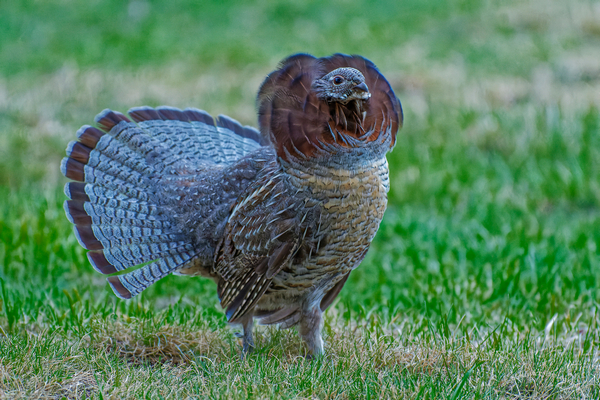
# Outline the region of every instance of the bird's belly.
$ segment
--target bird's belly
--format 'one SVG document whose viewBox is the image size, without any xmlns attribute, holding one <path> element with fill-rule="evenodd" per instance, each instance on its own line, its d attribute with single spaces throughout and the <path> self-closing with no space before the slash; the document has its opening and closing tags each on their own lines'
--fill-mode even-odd
<svg viewBox="0 0 600 400">
<path fill-rule="evenodd" d="M 358 266 L 364 257 L 372 240 L 376 233 L 387 205 L 387 193 L 389 189 L 388 161 L 382 158 L 369 165 L 351 170 L 334 170 L 311 182 L 310 189 L 321 208 L 321 221 L 314 233 L 319 237 L 316 248 L 309 256 L 291 263 L 275 276 L 271 286 L 264 297 L 264 302 L 281 301 L 285 303 L 303 301 L 318 301 L 345 275 Z"/>
</svg>

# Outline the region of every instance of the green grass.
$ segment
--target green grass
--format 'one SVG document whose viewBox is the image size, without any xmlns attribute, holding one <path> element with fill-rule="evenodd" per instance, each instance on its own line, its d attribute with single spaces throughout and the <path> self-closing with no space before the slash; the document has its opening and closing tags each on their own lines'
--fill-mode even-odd
<svg viewBox="0 0 600 400">
<path fill-rule="evenodd" d="M 0 359 L 0 398 L 280 398 L 600 398 L 600 50 L 600 8 L 590 1 L 468 1 L 407 1 L 397 2 L 262 2 L 254 5 L 140 2 L 95 1 L 84 4 L 18 1 L 0 4 Z M 388 211 L 364 263 L 352 274 L 337 303 L 325 314 L 326 357 L 307 362 L 297 333 L 269 328 L 257 329 L 258 351 L 243 361 L 239 358 L 240 344 L 225 322 L 212 281 L 169 276 L 132 301 L 119 301 L 88 262 L 62 210 L 64 180 L 57 169 L 65 147 L 78 128 L 107 106 L 123 111 L 137 105 L 195 106 L 255 125 L 254 95 L 262 79 L 283 57 L 298 50 L 324 55 L 339 51 L 363 54 L 375 62 L 393 85 L 405 109 L 405 125 L 389 158 L 392 186 Z"/>
</svg>

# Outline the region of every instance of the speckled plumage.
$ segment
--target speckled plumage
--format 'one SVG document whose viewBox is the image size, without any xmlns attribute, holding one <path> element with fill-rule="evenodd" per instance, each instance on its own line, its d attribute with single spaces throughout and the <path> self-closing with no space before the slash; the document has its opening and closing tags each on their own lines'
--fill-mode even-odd
<svg viewBox="0 0 600 400">
<path fill-rule="evenodd" d="M 61 167 L 64 175 L 78 182 L 67 183 L 65 209 L 94 268 L 108 275 L 144 263 L 151 263 L 126 274 L 107 278 L 118 297 L 131 298 L 169 273 L 206 276 L 217 282 L 219 298 L 229 322 L 244 326 L 244 351 L 252 348 L 252 320 L 288 328 L 296 324 L 312 355 L 323 351 L 320 329 L 322 312 L 333 302 L 353 269 L 361 263 L 376 232 L 386 207 L 389 178 L 385 153 L 391 149 L 402 120 L 400 104 L 386 80 L 371 62 L 359 56 L 336 55 L 319 59 L 302 53 L 288 58 L 263 82 L 258 97 L 260 132 L 221 115 L 216 120 L 201 110 L 141 107 L 129 110 L 128 117 L 106 109 L 95 119 L 100 129 L 84 125 L 78 133 L 78 141 L 70 143 Z"/>
</svg>

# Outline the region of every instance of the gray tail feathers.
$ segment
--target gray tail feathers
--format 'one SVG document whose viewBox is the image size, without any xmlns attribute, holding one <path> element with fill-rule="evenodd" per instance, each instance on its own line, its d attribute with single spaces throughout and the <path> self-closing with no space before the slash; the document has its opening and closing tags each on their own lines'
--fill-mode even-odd
<svg viewBox="0 0 600 400">
<path fill-rule="evenodd" d="M 80 245 L 89 250 L 88 259 L 96 270 L 104 274 L 113 274 L 144 263 L 143 267 L 122 275 L 110 276 L 108 280 L 117 296 L 127 299 L 135 296 L 152 284 L 179 268 L 193 262 L 196 255 L 192 236 L 177 226 L 173 218 L 180 210 L 175 209 L 172 197 L 176 197 L 178 184 L 200 170 L 198 166 L 210 164 L 218 167 L 230 165 L 246 154 L 258 148 L 263 142 L 259 132 L 253 128 L 245 127 L 227 117 L 213 118 L 204 111 L 193 109 L 180 110 L 168 107 L 157 108 L 141 107 L 128 111 L 130 118 L 120 113 L 105 109 L 95 120 L 100 129 L 85 125 L 77 132 L 78 140 L 70 143 L 61 165 L 62 174 L 75 181 L 66 184 L 65 193 L 69 199 L 65 203 L 65 211 L 69 219 L 75 226 L 75 232 Z"/>
</svg>

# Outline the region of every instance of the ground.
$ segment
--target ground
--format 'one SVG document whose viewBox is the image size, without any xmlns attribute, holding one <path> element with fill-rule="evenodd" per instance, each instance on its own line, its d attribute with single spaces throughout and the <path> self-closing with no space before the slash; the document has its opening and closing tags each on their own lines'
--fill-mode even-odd
<svg viewBox="0 0 600 400">
<path fill-rule="evenodd" d="M 304 2 L 262 1 L 253 5 L 176 1 L 162 3 L 145 1 L 35 2 L 20 0 L 0 4 L 0 398 L 366 398 L 600 398 L 600 381 L 600 2 L 587 0 L 427 1 L 417 0 Z M 255 126 L 254 96 L 261 81 L 280 59 L 297 51 L 322 56 L 337 52 L 362 54 L 375 62 L 394 88 L 405 110 L 405 123 L 390 159 L 391 185 L 389 208 L 369 253 L 325 316 L 326 357 L 306 361 L 297 333 L 262 327 L 257 330 L 257 351 L 242 361 L 240 345 L 219 307 L 213 282 L 170 275 L 132 301 L 116 300 L 103 277 L 92 270 L 62 211 L 63 196 L 59 162 L 78 128 L 106 107 L 122 111 L 144 104 L 202 108 L 215 115 L 224 114 Z"/>
</svg>

